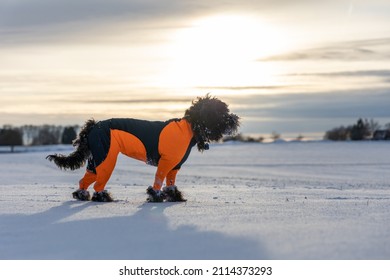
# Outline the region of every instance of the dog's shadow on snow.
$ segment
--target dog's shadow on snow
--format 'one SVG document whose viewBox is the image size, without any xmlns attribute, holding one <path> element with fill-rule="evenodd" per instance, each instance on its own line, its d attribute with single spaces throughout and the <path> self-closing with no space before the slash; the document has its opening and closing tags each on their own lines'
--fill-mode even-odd
<svg viewBox="0 0 390 280">
<path fill-rule="evenodd" d="M 168 220 L 164 213 L 164 209 L 173 205 L 172 203 L 152 204 L 141 204 L 136 213 L 128 216 L 118 216 L 103 218 L 93 218 L 85 220 L 65 219 L 89 207 L 98 207 L 97 203 L 69 201 L 40 213 L 29 215 L 0 215 L 0 222 L 8 229 L 0 231 L 0 238 L 6 240 L 8 244 L 0 244 L 0 259 L 130 259 L 144 260 L 183 259 L 205 260 L 212 259 L 267 259 L 266 253 L 263 247 L 256 241 L 243 238 L 230 236 L 216 231 L 200 231 L 194 226 L 180 226 L 174 229 L 169 227 Z"/>
</svg>

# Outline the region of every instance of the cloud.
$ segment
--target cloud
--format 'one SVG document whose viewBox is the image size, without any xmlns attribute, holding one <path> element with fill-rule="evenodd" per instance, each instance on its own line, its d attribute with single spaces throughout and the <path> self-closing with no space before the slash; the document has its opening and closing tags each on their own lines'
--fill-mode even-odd
<svg viewBox="0 0 390 280">
<path fill-rule="evenodd" d="M 317 77 L 321 77 L 330 78 L 334 77 L 341 78 L 374 78 L 378 79 L 384 83 L 390 83 L 390 69 L 378 69 L 374 70 L 368 70 L 348 71 L 344 71 L 324 72 L 302 73 L 297 73 L 286 75 L 289 76 L 296 76 Z M 379 80 L 375 80 L 377 84 L 377 82 Z"/>
<path fill-rule="evenodd" d="M 285 119 L 292 118 L 304 118 L 308 120 L 320 118 L 351 118 L 366 117 L 368 118 L 385 117 L 390 119 L 390 112 L 387 105 L 390 104 L 390 89 L 367 89 L 310 93 L 285 94 L 271 95 L 261 95 L 239 96 L 235 98 L 231 101 L 241 113 L 249 117 L 268 117 Z"/>
<path fill-rule="evenodd" d="M 339 21 L 344 19 L 351 7 L 350 1 L 330 0 L 325 2 L 308 0 L 280 0 L 276 1 L 260 0 L 256 1 L 250 0 L 218 0 L 214 1 L 204 0 L 108 0 L 15 0 L 11 1 L 0 1 L 0 46 L 10 46 L 28 44 L 43 44 L 53 42 L 71 42 L 84 43 L 87 39 L 91 44 L 95 38 L 100 38 L 100 42 L 109 40 L 111 36 L 126 34 L 129 38 L 129 30 L 135 29 L 142 30 L 154 28 L 175 28 L 187 25 L 189 20 L 200 16 L 204 16 L 227 13 L 247 13 L 263 18 L 265 22 L 269 22 L 291 31 L 293 27 L 306 30 L 308 25 L 313 29 L 318 27 L 318 22 L 324 22 L 329 26 L 329 19 L 328 15 L 332 15 L 334 25 L 338 26 Z M 345 58 L 345 53 L 321 52 L 308 54 L 301 52 L 284 56 L 276 56 L 267 59 L 274 60 L 284 60 L 311 59 L 319 56 L 322 59 L 335 59 L 341 56 Z M 381 11 L 387 10 L 388 4 L 385 0 L 375 0 L 364 6 L 369 14 L 376 12 L 378 3 L 384 6 Z M 367 50 L 361 49 L 351 57 L 359 56 Z M 380 17 L 385 19 L 381 26 L 386 26 L 388 17 Z M 143 38 L 137 33 L 135 41 Z M 317 16 L 319 11 L 323 11 L 320 16 Z"/>
<path fill-rule="evenodd" d="M 390 112 L 387 105 L 390 104 L 390 89 L 375 89 L 367 88 L 367 89 L 332 92 L 301 93 L 293 94 L 261 95 L 236 96 L 229 98 L 229 103 L 233 112 L 239 115 L 242 119 L 244 133 L 253 133 L 270 134 L 273 130 L 283 134 L 288 133 L 302 133 L 305 135 L 308 133 L 322 133 L 336 126 L 354 124 L 358 118 L 376 119 L 382 125 L 390 122 Z"/>
<path fill-rule="evenodd" d="M 329 77 L 335 76 L 356 77 L 387 77 L 385 78 L 390 77 L 390 70 L 385 69 L 382 69 L 378 70 L 371 70 L 351 71 L 345 71 L 333 72 L 313 73 L 309 73 L 293 74 L 296 75 L 317 76 L 331 76 Z"/>
<path fill-rule="evenodd" d="M 279 6 L 281 3 L 270 5 L 268 1 L 259 1 L 243 0 L 238 2 L 233 0 L 221 0 L 217 1 L 201 0 L 189 0 L 185 1 L 177 0 L 161 0 L 157 1 L 153 0 L 77 0 L 16 0 L 14 1 L 0 1 L 0 26 L 4 28 L 8 27 L 17 28 L 31 26 L 40 26 L 53 25 L 71 22 L 98 21 L 107 19 L 132 20 L 142 19 L 155 20 L 160 18 L 179 17 L 187 18 L 194 15 L 207 14 L 217 11 L 223 12 L 234 11 L 260 9 L 267 7 Z M 284 0 L 279 2 L 289 3 L 289 1 Z"/>
<path fill-rule="evenodd" d="M 116 104 L 114 103 L 123 104 L 139 104 L 143 105 L 148 104 L 157 104 L 160 106 L 172 105 L 172 103 L 180 103 L 191 104 L 191 100 L 190 98 L 186 98 L 182 97 L 184 98 L 173 98 L 157 99 L 159 98 L 144 99 L 138 98 L 140 99 L 123 99 L 107 100 L 95 99 L 71 100 L 67 99 L 62 101 L 71 102 L 77 102 L 90 104 L 94 103 L 111 104 Z"/>
<path fill-rule="evenodd" d="M 239 91 L 260 90 L 274 90 L 290 88 L 294 87 L 294 85 L 288 85 L 266 86 L 268 85 L 260 86 L 253 86 L 247 85 L 249 86 L 215 86 L 207 87 L 203 86 L 199 87 L 195 87 L 198 89 L 205 90 L 220 90 Z"/>
<path fill-rule="evenodd" d="M 196 1 L 187 1 L 165 0 L 161 1 L 147 0 L 85 0 L 81 1 L 77 0 L 21 0 L 17 1 L 0 1 L 0 44 L 7 45 L 46 41 L 51 39 L 60 40 L 69 40 L 69 37 L 78 36 L 78 39 L 84 37 L 90 38 L 99 34 L 111 35 L 121 33 L 134 29 L 160 28 L 165 25 L 160 19 L 171 19 L 180 16 L 184 17 L 197 12 Z"/>
<path fill-rule="evenodd" d="M 374 39 L 350 41 L 334 44 L 319 48 L 308 49 L 290 53 L 267 57 L 259 60 L 260 61 L 293 61 L 316 60 L 327 60 L 350 61 L 361 61 L 390 59 L 390 38 L 380 38 L 378 39 Z"/>
<path fill-rule="evenodd" d="M 96 20 L 95 21 L 113 17 L 120 18 L 125 16 L 134 17 L 153 17 L 163 13 L 177 9 L 183 9 L 181 2 L 173 1 L 162 1 L 140 0 L 127 1 L 123 0 L 112 0 L 108 1 L 102 0 L 85 0 L 81 1 L 75 0 L 24 0 L 20 1 L 5 1 L 0 2 L 0 22 L 2 27 L 19 27 L 62 24 L 67 22 Z"/>
<path fill-rule="evenodd" d="M 286 0 L 273 1 L 263 0 L 254 1 L 250 0 L 218 0 L 214 1 L 204 0 L 109 0 L 14 0 L 12 1 L 0 1 L 0 44 L 14 44 L 34 41 L 38 42 L 42 39 L 54 37 L 58 40 L 63 34 L 82 33 L 89 37 L 95 29 L 100 29 L 107 34 L 116 33 L 133 28 L 156 28 L 170 24 L 175 27 L 197 16 L 205 16 L 218 13 L 237 13 L 246 12 L 260 15 L 283 14 L 285 10 L 290 14 L 299 12 L 299 7 L 307 5 L 313 8 L 319 4 L 312 5 L 310 0 L 298 0 L 293 2 Z M 338 3 L 338 0 L 327 1 L 328 8 L 331 3 Z M 118 22 L 125 25 L 118 27 Z"/>
</svg>

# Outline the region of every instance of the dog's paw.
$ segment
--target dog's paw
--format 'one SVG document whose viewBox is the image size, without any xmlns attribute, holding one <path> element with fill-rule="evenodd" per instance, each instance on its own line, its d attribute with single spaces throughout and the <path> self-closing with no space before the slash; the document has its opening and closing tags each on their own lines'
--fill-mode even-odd
<svg viewBox="0 0 390 280">
<path fill-rule="evenodd" d="M 100 192 L 94 192 L 94 193 L 91 200 L 97 202 L 112 202 L 113 200 L 113 199 L 110 194 L 105 190 L 104 190 Z"/>
<path fill-rule="evenodd" d="M 163 202 L 165 198 L 165 194 L 159 190 L 154 190 L 152 186 L 149 186 L 146 191 L 146 192 L 148 195 L 147 202 Z"/>
<path fill-rule="evenodd" d="M 90 194 L 87 190 L 82 189 L 78 189 L 78 190 L 72 193 L 73 198 L 81 201 L 89 201 L 91 199 Z"/>
<path fill-rule="evenodd" d="M 178 189 L 176 186 L 169 186 L 163 188 L 163 192 L 165 196 L 166 201 L 171 202 L 184 202 L 188 200 L 184 199 L 182 194 Z"/>
</svg>

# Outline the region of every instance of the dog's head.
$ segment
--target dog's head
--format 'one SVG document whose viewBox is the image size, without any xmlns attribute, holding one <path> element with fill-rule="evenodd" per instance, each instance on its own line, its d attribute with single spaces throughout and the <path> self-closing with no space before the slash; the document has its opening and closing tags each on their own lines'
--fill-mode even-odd
<svg viewBox="0 0 390 280">
<path fill-rule="evenodd" d="M 188 109 L 185 112 L 184 118 L 191 124 L 197 144 L 198 150 L 201 151 L 207 149 L 208 142 L 215 141 L 219 141 L 225 135 L 232 135 L 236 133 L 240 124 L 238 116 L 230 112 L 228 105 L 217 98 L 208 94 L 204 97 L 199 97 L 192 102 L 192 106 Z"/>
</svg>

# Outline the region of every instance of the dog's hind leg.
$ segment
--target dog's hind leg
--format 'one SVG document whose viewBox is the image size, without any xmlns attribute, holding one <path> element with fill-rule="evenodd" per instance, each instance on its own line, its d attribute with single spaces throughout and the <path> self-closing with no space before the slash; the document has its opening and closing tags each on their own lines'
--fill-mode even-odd
<svg viewBox="0 0 390 280">
<path fill-rule="evenodd" d="M 90 200 L 90 194 L 87 189 L 88 189 L 89 186 L 96 181 L 96 174 L 93 172 L 87 169 L 82 179 L 80 179 L 79 184 L 79 189 L 73 192 L 72 194 L 73 198 L 79 200 L 83 201 L 87 201 Z"/>
<path fill-rule="evenodd" d="M 94 185 L 94 189 L 95 191 L 92 198 L 92 201 L 103 202 L 112 202 L 113 200 L 110 193 L 108 193 L 105 189 L 105 187 L 111 175 L 115 165 L 115 162 L 112 167 L 112 168 L 106 164 L 102 166 L 100 166 L 96 169 L 97 173 L 97 176 L 96 181 Z"/>
<path fill-rule="evenodd" d="M 90 185 L 95 182 L 97 177 L 95 173 L 87 169 L 85 173 L 83 178 L 79 181 L 79 188 L 85 190 L 87 190 Z"/>
<path fill-rule="evenodd" d="M 113 201 L 110 194 L 105 190 L 105 187 L 110 178 L 113 171 L 115 167 L 118 155 L 120 151 L 120 148 L 118 143 L 115 139 L 111 139 L 110 147 L 108 153 L 106 157 L 96 168 L 96 181 L 93 188 L 94 188 L 95 192 L 92 198 L 93 201 L 105 202 L 109 202 Z"/>
<path fill-rule="evenodd" d="M 76 191 L 72 193 L 73 198 L 79 200 L 83 201 L 90 200 L 90 195 L 87 189 L 92 183 L 96 181 L 96 174 L 88 170 L 85 173 L 84 177 L 79 181 L 79 189 Z"/>
</svg>

